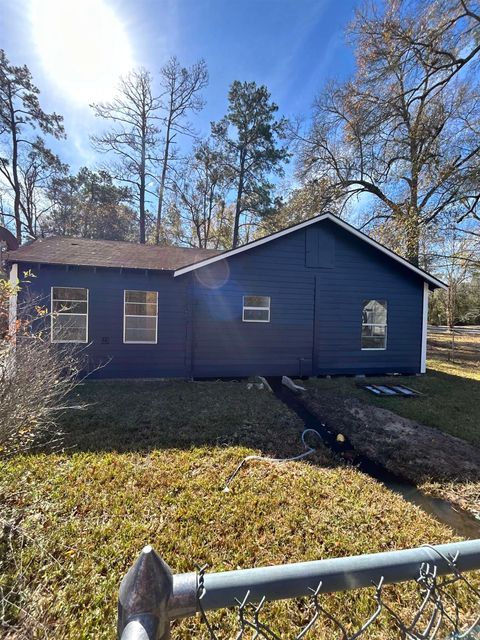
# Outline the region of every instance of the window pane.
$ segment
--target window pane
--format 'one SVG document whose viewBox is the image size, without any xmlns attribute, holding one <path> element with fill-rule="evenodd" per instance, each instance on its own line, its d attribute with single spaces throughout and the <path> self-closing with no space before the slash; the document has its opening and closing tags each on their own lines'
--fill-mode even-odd
<svg viewBox="0 0 480 640">
<path fill-rule="evenodd" d="M 156 343 L 156 334 L 155 329 L 126 329 L 125 334 L 125 342 L 135 342 Z"/>
<path fill-rule="evenodd" d="M 156 343 L 157 321 L 157 292 L 127 290 L 125 293 L 124 318 L 125 326 L 125 334 L 124 338 L 125 342 L 137 342 Z"/>
<path fill-rule="evenodd" d="M 156 317 L 133 317 L 127 316 L 125 319 L 125 326 L 128 330 L 129 328 L 136 329 L 146 329 L 150 330 L 156 328 L 157 321 Z"/>
<path fill-rule="evenodd" d="M 71 313 L 86 314 L 87 312 L 87 302 L 77 301 L 65 301 L 53 300 L 53 312 L 56 313 L 67 314 Z"/>
<path fill-rule="evenodd" d="M 244 296 L 244 307 L 256 307 L 269 308 L 270 304 L 270 297 L 266 296 Z"/>
<path fill-rule="evenodd" d="M 244 317 L 243 315 L 245 321 L 269 321 L 269 309 L 244 309 Z"/>
<path fill-rule="evenodd" d="M 387 320 L 387 305 L 386 301 L 382 300 L 371 300 L 363 302 L 363 323 L 376 324 L 386 324 Z"/>
<path fill-rule="evenodd" d="M 67 301 L 76 300 L 87 301 L 87 295 L 88 297 L 87 289 L 83 288 L 73 288 L 57 287 L 53 287 L 52 294 L 53 300 L 69 300 Z"/>
<path fill-rule="evenodd" d="M 61 315 L 56 317 L 52 317 L 53 328 L 52 331 L 52 337 L 54 341 L 80 341 L 85 342 L 87 338 L 87 317 L 84 315 Z"/>
<path fill-rule="evenodd" d="M 125 315 L 137 315 L 152 316 L 156 316 L 157 312 L 157 304 L 130 303 L 125 303 Z"/>
<path fill-rule="evenodd" d="M 149 291 L 139 291 L 127 290 L 125 293 L 125 302 L 138 303 L 151 303 L 156 304 L 157 300 L 157 293 Z"/>
<path fill-rule="evenodd" d="M 156 327 L 157 321 L 156 317 L 125 317 L 125 342 L 145 342 L 156 343 Z"/>
<path fill-rule="evenodd" d="M 362 349 L 384 349 L 386 345 L 386 337 L 374 337 L 362 336 Z"/>
<path fill-rule="evenodd" d="M 362 349 L 386 349 L 387 319 L 387 302 L 384 300 L 365 300 L 363 304 L 362 319 L 362 336 L 361 345 Z"/>
<path fill-rule="evenodd" d="M 368 337 L 373 336 L 382 337 L 386 335 L 386 325 L 363 325 L 362 328 L 362 336 Z"/>
</svg>

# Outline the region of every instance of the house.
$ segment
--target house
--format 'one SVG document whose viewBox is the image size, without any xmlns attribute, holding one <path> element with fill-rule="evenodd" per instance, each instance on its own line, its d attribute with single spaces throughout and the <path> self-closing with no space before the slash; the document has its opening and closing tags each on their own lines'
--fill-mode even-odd
<svg viewBox="0 0 480 640">
<path fill-rule="evenodd" d="M 446 285 L 330 213 L 326 213 L 237 248 L 223 252 L 176 247 L 156 247 L 119 242 L 53 237 L 34 241 L 6 254 L 12 278 L 30 269 L 35 275 L 29 289 L 55 312 L 51 320 L 51 341 L 86 344 L 93 365 L 109 361 L 96 375 L 109 378 L 186 377 L 224 377 L 253 375 L 298 375 L 412 373 L 425 372 L 428 292 Z"/>
</svg>

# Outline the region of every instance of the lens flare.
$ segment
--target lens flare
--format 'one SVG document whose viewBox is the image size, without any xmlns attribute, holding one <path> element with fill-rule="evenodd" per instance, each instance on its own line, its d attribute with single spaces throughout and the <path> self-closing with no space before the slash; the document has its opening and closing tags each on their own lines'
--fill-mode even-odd
<svg viewBox="0 0 480 640">
<path fill-rule="evenodd" d="M 30 0 L 30 16 L 33 38 L 40 61 L 46 73 L 56 88 L 74 102 L 83 103 L 107 99 L 113 96 L 120 75 L 126 74 L 134 65 L 132 49 L 125 27 L 114 9 L 104 0 Z"/>
<path fill-rule="evenodd" d="M 220 288 L 229 280 L 230 272 L 229 266 L 227 260 L 221 260 L 217 262 L 201 269 L 198 269 L 194 272 L 197 279 L 204 287 L 211 289 L 216 289 Z"/>
</svg>

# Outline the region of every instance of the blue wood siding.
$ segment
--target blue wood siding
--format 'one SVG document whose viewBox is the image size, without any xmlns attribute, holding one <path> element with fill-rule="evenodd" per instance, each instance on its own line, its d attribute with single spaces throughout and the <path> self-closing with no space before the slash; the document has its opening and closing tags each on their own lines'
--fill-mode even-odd
<svg viewBox="0 0 480 640">
<path fill-rule="evenodd" d="M 315 234 L 311 228 L 297 231 L 228 259 L 228 277 L 222 286 L 226 271 L 217 264 L 193 272 L 194 292 L 194 344 L 193 371 L 195 376 L 240 376 L 253 374 L 276 375 L 405 372 L 419 372 L 420 365 L 422 318 L 423 280 L 386 256 L 329 221 L 317 223 L 322 233 Z M 362 304 L 365 299 L 386 299 L 388 303 L 388 341 L 386 351 L 361 351 Z M 242 295 L 271 295 L 271 323 L 242 323 Z"/>
<path fill-rule="evenodd" d="M 89 352 L 93 364 L 109 361 L 96 375 L 100 377 L 223 377 L 253 375 L 303 375 L 401 372 L 410 373 L 420 372 L 422 322 L 423 279 L 330 221 L 323 221 L 232 257 L 176 278 L 172 274 L 150 271 L 28 265 L 21 265 L 21 269 L 31 268 L 36 276 L 30 287 L 50 304 L 50 286 L 87 287 L 89 291 Z M 123 344 L 123 293 L 125 289 L 158 291 L 158 344 Z M 361 351 L 362 303 L 369 299 L 385 299 L 388 303 L 387 349 L 383 351 Z M 271 296 L 271 321 L 267 323 L 242 322 L 242 304 L 244 295 Z"/>
<path fill-rule="evenodd" d="M 188 375 L 186 357 L 186 280 L 174 279 L 167 273 L 137 270 L 122 271 L 113 269 L 98 269 L 75 267 L 62 267 L 30 264 L 22 265 L 23 269 L 30 268 L 37 278 L 32 279 L 31 290 L 42 299 L 44 304 L 50 305 L 50 286 L 84 287 L 89 289 L 89 341 L 91 345 L 88 349 L 91 366 L 106 363 L 105 367 L 93 374 L 97 377 L 115 378 L 158 377 L 184 377 Z M 123 344 L 123 306 L 125 289 L 158 291 L 158 344 Z"/>
<path fill-rule="evenodd" d="M 393 372 L 414 373 L 420 371 L 422 328 L 423 280 L 379 251 L 369 249 L 365 243 L 328 222 L 330 231 L 335 238 L 336 251 L 335 268 L 317 276 L 316 317 L 316 373 L 376 373 Z M 361 318 L 363 301 L 369 299 L 386 299 L 388 305 L 387 348 L 383 351 L 361 351 Z"/>
<path fill-rule="evenodd" d="M 271 375 L 298 375 L 301 361 L 311 366 L 313 347 L 314 296 L 315 290 L 314 271 L 305 267 L 305 233 L 301 231 L 230 258 L 228 262 L 228 278 L 222 286 L 215 287 L 216 277 L 205 272 L 215 273 L 220 270 L 219 285 L 225 277 L 219 263 L 192 272 L 194 284 L 194 375 L 199 377 L 222 376 L 242 376 L 254 374 Z M 242 304 L 244 295 L 271 296 L 270 323 L 242 322 Z M 202 284 L 208 279 L 210 286 Z"/>
</svg>

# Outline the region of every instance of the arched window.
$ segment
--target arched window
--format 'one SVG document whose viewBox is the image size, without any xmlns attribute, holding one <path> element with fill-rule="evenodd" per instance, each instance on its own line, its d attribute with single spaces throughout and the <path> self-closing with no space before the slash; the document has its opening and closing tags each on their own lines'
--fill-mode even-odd
<svg viewBox="0 0 480 640">
<path fill-rule="evenodd" d="M 361 346 L 362 350 L 382 350 L 386 349 L 387 341 L 387 302 L 384 300 L 366 300 L 363 302 L 362 323 Z"/>
</svg>

